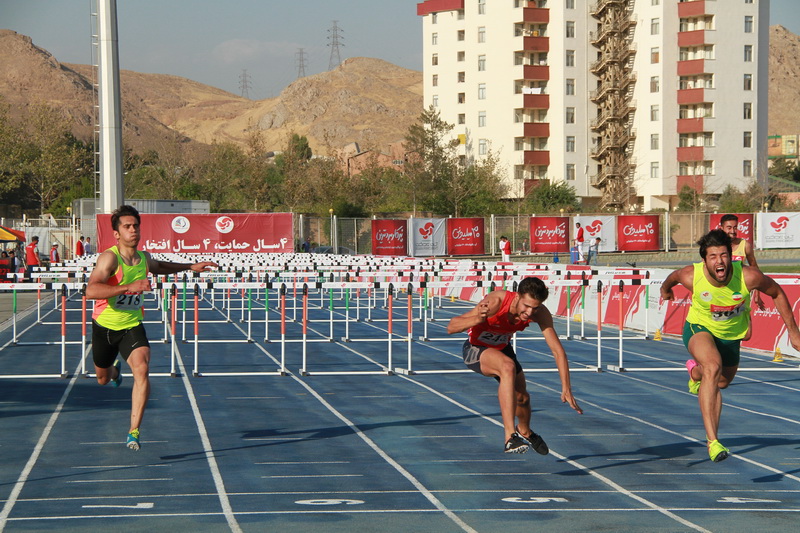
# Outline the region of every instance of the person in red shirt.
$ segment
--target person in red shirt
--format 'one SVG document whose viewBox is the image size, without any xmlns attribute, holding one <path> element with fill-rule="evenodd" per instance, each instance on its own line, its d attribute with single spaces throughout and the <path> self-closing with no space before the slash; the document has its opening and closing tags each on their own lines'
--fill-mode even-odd
<svg viewBox="0 0 800 533">
<path fill-rule="evenodd" d="M 578 258 L 577 262 L 585 262 L 585 255 L 583 247 L 584 245 L 584 230 L 579 222 L 575 223 L 576 229 L 575 237 L 574 241 L 577 253 L 578 253 Z"/>
<path fill-rule="evenodd" d="M 75 256 L 76 258 L 81 257 L 84 255 L 84 236 L 80 236 L 80 238 L 76 243 Z"/>
<path fill-rule="evenodd" d="M 26 246 L 25 252 L 26 258 L 26 264 L 25 281 L 31 281 L 32 277 L 33 268 L 40 265 L 39 251 L 38 248 L 39 236 L 33 236 L 30 243 Z"/>
<path fill-rule="evenodd" d="M 50 262 L 51 264 L 60 263 L 60 258 L 58 250 L 58 244 L 53 244 L 50 253 Z"/>
<path fill-rule="evenodd" d="M 469 338 L 463 345 L 462 356 L 468 368 L 483 375 L 493 377 L 499 381 L 498 396 L 505 434 L 505 453 L 524 453 L 531 447 L 540 454 L 545 455 L 550 452 L 547 444 L 530 427 L 531 411 L 530 396 L 526 389 L 526 379 L 510 342 L 515 332 L 524 330 L 532 321 L 538 324 L 547 344 L 554 356 L 562 386 L 561 399 L 579 413 L 583 414 L 571 392 L 569 367 L 566 353 L 553 326 L 552 314 L 543 303 L 548 296 L 549 290 L 540 278 L 528 277 L 520 281 L 517 292 L 502 290 L 492 291 L 471 310 L 450 320 L 447 331 L 452 334 L 469 330 Z"/>
<path fill-rule="evenodd" d="M 511 253 L 511 244 L 507 237 L 501 236 L 500 240 L 501 262 L 509 262 Z"/>
</svg>

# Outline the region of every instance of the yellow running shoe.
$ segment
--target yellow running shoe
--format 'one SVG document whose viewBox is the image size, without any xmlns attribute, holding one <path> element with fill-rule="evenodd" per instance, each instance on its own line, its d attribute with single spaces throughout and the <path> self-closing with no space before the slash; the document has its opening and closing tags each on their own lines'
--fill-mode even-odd
<svg viewBox="0 0 800 533">
<path fill-rule="evenodd" d="M 708 448 L 710 459 L 714 462 L 719 462 L 727 458 L 729 455 L 730 450 L 723 446 L 718 440 L 708 441 Z"/>
</svg>

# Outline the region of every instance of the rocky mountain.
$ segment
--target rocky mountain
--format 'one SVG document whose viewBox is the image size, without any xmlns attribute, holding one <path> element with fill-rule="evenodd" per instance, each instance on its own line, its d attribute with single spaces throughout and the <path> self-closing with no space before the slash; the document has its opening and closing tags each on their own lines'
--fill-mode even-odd
<svg viewBox="0 0 800 533">
<path fill-rule="evenodd" d="M 206 143 L 231 141 L 244 144 L 249 128 L 260 127 L 269 150 L 281 150 L 292 133 L 306 135 L 313 150 L 318 153 L 326 143 L 337 149 L 353 141 L 364 145 L 381 147 L 403 138 L 409 126 L 415 122 L 422 108 L 421 73 L 401 68 L 378 59 L 354 58 L 345 61 L 335 70 L 296 80 L 276 98 L 254 101 L 180 77 L 155 74 L 146 74 L 123 70 L 120 75 L 124 145 L 134 149 L 157 148 L 179 134 L 186 142 Z M 11 115 L 21 115 L 28 106 L 42 101 L 57 107 L 72 118 L 76 136 L 89 140 L 92 132 L 92 69 L 89 65 L 62 64 L 47 51 L 36 46 L 29 37 L 7 30 L 0 30 L 0 96 L 11 106 Z"/>
<path fill-rule="evenodd" d="M 422 74 L 377 59 L 354 58 L 344 61 L 337 69 L 294 81 L 276 98 L 254 101 L 180 77 L 121 71 L 121 89 L 123 113 L 123 143 L 133 149 L 158 148 L 176 137 L 189 144 L 197 145 L 228 141 L 243 143 L 252 127 L 261 128 L 268 150 L 282 150 L 290 133 L 306 135 L 315 153 L 326 153 L 326 146 L 338 148 L 352 142 L 381 148 L 404 137 L 409 126 L 415 122 L 422 109 Z M 30 38 L 9 30 L 0 30 L 0 97 L 11 106 L 12 116 L 21 114 L 28 106 L 41 101 L 58 107 L 73 119 L 75 135 L 85 139 L 91 138 L 92 114 L 91 67 L 84 65 L 62 64 L 48 52 L 36 46 Z M 779 25 L 770 28 L 769 83 L 769 133 L 800 133 L 800 64 L 800 38 Z"/>
</svg>

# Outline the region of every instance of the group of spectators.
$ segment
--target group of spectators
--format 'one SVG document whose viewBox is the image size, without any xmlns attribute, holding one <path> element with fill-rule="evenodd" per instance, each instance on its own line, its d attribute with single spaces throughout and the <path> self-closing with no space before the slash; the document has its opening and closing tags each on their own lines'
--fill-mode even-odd
<svg viewBox="0 0 800 533">
<path fill-rule="evenodd" d="M 34 235 L 24 249 L 21 246 L 0 252 L 0 274 L 24 272 L 26 280 L 30 280 L 33 268 L 42 265 L 42 256 L 39 249 L 39 236 Z M 81 257 L 90 255 L 94 253 L 93 246 L 89 237 L 81 236 L 76 243 L 75 257 Z M 62 259 L 59 250 L 59 245 L 53 242 L 49 254 L 49 261 L 51 264 L 60 263 Z"/>
</svg>

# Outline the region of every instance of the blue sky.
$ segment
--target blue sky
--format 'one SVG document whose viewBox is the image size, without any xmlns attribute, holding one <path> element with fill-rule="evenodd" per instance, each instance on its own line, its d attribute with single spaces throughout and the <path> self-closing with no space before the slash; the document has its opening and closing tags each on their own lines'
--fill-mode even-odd
<svg viewBox="0 0 800 533">
<path fill-rule="evenodd" d="M 327 71 L 330 58 L 329 35 L 335 19 L 341 31 L 340 58 L 365 56 L 379 58 L 409 69 L 422 70 L 421 19 L 416 16 L 416 0 L 117 0 L 121 68 L 140 72 L 178 75 L 238 94 L 242 70 L 246 68 L 250 83 L 249 97 L 259 99 L 277 96 L 282 89 L 297 78 L 297 52 L 302 47 L 306 55 L 306 75 Z M 0 0 L 0 28 L 10 29 L 32 37 L 34 44 L 49 51 L 61 62 L 87 64 L 91 62 L 90 31 L 90 0 Z M 800 2 L 796 0 L 771 0 L 771 24 L 781 24 L 800 35 Z"/>
</svg>

